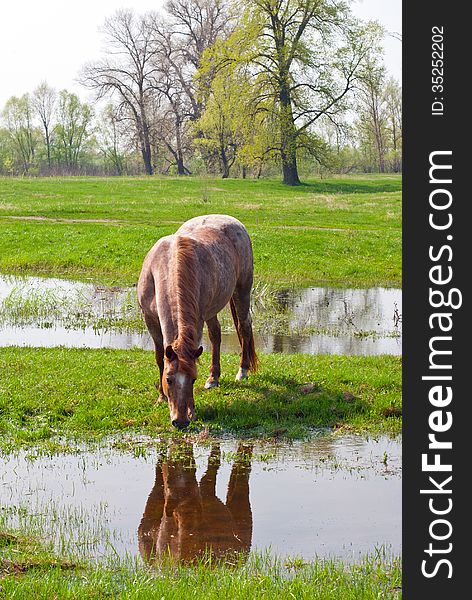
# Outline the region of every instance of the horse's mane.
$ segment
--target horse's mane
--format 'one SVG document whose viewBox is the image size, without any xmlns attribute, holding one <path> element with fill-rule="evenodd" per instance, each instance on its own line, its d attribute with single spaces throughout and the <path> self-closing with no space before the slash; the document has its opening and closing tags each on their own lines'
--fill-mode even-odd
<svg viewBox="0 0 472 600">
<path fill-rule="evenodd" d="M 200 340 L 197 337 L 197 325 L 199 310 L 198 293 L 200 288 L 197 273 L 197 258 L 195 252 L 195 239 L 184 236 L 176 236 L 176 250 L 174 256 L 175 280 L 176 284 L 175 293 L 177 308 L 177 323 L 178 335 L 172 346 L 179 359 L 179 368 L 185 371 L 192 377 L 196 378 L 195 354 Z"/>
</svg>

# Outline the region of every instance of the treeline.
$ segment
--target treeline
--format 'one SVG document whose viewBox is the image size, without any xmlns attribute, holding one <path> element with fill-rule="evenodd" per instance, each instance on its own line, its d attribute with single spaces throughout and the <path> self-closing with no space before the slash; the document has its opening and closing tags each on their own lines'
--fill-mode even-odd
<svg viewBox="0 0 472 600">
<path fill-rule="evenodd" d="M 106 20 L 102 30 L 105 50 L 101 59 L 85 65 L 78 79 L 94 96 L 92 105 L 66 90 L 56 91 L 44 82 L 29 93 L 9 99 L 1 113 L 0 140 L 0 173 L 15 175 L 96 174 L 178 174 L 205 173 L 229 176 L 254 177 L 281 172 L 284 182 L 292 186 L 300 182 L 299 173 L 400 171 L 402 157 L 401 91 L 397 82 L 387 78 L 380 49 L 383 32 L 377 23 L 362 23 L 353 17 L 346 2 L 330 0 L 168 0 L 163 13 L 138 14 L 122 9 Z"/>
</svg>

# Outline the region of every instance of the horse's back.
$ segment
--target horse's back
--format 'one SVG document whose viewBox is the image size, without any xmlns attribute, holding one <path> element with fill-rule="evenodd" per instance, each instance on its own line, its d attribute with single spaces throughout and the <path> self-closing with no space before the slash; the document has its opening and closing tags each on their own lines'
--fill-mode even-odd
<svg viewBox="0 0 472 600">
<path fill-rule="evenodd" d="M 212 214 L 195 217 L 187 221 L 177 230 L 176 235 L 186 235 L 195 239 L 204 241 L 206 236 L 217 236 L 228 239 L 237 245 L 246 245 L 251 246 L 250 239 L 246 229 L 242 223 L 232 216 L 220 214 Z"/>
<path fill-rule="evenodd" d="M 180 236 L 187 236 L 193 239 L 198 243 L 208 247 L 222 260 L 230 255 L 238 264 L 238 270 L 243 277 L 247 275 L 252 278 L 253 264 L 252 244 L 248 232 L 242 223 L 232 216 L 220 214 L 210 214 L 193 218 L 184 223 L 177 231 L 175 235 Z"/>
<path fill-rule="evenodd" d="M 251 240 L 243 224 L 232 216 L 216 214 L 196 217 L 185 222 L 174 234 L 160 239 L 151 249 L 145 259 L 138 284 L 138 299 L 143 310 L 158 311 L 158 306 L 172 302 L 180 278 L 186 288 L 199 289 L 200 304 L 205 318 L 213 316 L 229 301 L 236 287 L 250 290 L 253 279 L 253 258 Z M 186 272 L 185 276 L 178 275 Z"/>
</svg>

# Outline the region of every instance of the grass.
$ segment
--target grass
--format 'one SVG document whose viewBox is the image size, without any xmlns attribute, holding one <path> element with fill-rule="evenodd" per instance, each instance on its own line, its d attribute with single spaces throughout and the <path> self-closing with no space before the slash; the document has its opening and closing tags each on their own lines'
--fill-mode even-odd
<svg viewBox="0 0 472 600">
<path fill-rule="evenodd" d="M 0 598 L 36 599 L 41 598 L 74 599 L 98 598 L 170 600 L 191 597 L 195 599 L 216 600 L 227 598 L 232 600 L 293 598 L 303 600 L 350 600 L 399 599 L 401 592 L 401 560 L 381 552 L 365 557 L 359 564 L 347 565 L 335 560 L 315 560 L 308 562 L 296 558 L 282 561 L 267 555 L 253 555 L 246 561 L 242 556 L 231 564 L 219 564 L 206 557 L 193 566 L 164 562 L 152 569 L 138 563 L 115 560 L 110 564 L 92 564 L 63 558 L 55 554 L 51 546 L 20 533 L 0 533 Z"/>
<path fill-rule="evenodd" d="M 233 381 L 238 365 L 238 355 L 226 354 L 222 357 L 222 379 L 220 388 L 208 391 L 203 389 L 210 357 L 206 352 L 202 357 L 199 377 L 195 386 L 195 392 L 198 421 L 189 428 L 195 432 L 207 429 L 214 435 L 228 434 L 263 437 L 282 435 L 293 438 L 305 438 L 316 428 L 328 428 L 346 431 L 361 431 L 399 433 L 401 429 L 401 358 L 389 356 L 315 356 L 275 354 L 262 356 L 260 372 L 244 383 Z M 90 439 L 125 431 L 155 435 L 171 431 L 167 405 L 156 403 L 157 370 L 152 352 L 139 350 L 98 350 L 54 348 L 50 349 L 9 347 L 0 349 L 0 448 L 4 451 L 36 444 L 47 444 L 61 436 Z"/>
<path fill-rule="evenodd" d="M 136 282 L 145 254 L 158 238 L 175 232 L 181 223 L 194 216 L 210 213 L 229 213 L 244 222 L 253 240 L 257 280 L 277 287 L 319 285 L 362 287 L 376 285 L 401 286 L 401 176 L 351 177 L 313 181 L 293 189 L 273 180 L 219 180 L 196 178 L 83 178 L 0 179 L 0 225 L 2 236 L 0 255 L 0 272 L 15 274 L 40 274 L 92 280 L 110 284 L 130 285 Z"/>
</svg>

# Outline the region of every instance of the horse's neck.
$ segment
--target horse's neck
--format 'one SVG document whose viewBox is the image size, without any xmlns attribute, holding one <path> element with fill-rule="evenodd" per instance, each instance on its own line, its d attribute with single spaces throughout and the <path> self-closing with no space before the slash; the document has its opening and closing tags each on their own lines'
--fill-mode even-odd
<svg viewBox="0 0 472 600">
<path fill-rule="evenodd" d="M 201 335 L 202 325 L 200 315 L 200 301 L 201 273 L 198 264 L 194 240 L 186 237 L 178 237 L 176 241 L 173 269 L 173 283 L 175 303 L 175 311 L 177 330 L 177 340 L 183 343 L 191 342 L 195 349 Z"/>
<path fill-rule="evenodd" d="M 202 336 L 203 324 L 199 313 L 187 306 L 183 308 L 178 300 L 185 299 L 185 290 L 180 290 L 179 295 L 175 281 L 163 282 L 159 287 L 157 295 L 158 301 L 158 312 L 163 338 L 164 347 L 178 341 L 189 340 L 193 340 L 195 350 Z"/>
</svg>

